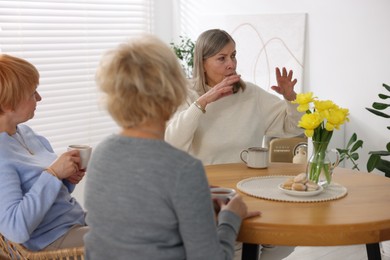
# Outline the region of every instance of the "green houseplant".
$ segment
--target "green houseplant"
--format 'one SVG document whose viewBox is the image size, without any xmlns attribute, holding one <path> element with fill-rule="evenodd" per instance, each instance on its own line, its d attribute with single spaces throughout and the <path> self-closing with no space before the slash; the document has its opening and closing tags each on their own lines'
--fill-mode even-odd
<svg viewBox="0 0 390 260">
<path fill-rule="evenodd" d="M 340 162 L 345 161 L 343 160 L 348 160 L 353 164 L 352 169 L 356 169 L 356 170 L 360 171 L 357 161 L 359 159 L 359 155 L 357 151 L 357 150 L 363 146 L 363 141 L 357 138 L 357 134 L 353 133 L 347 144 L 348 145 L 344 148 L 336 148 L 340 155 Z"/>
<path fill-rule="evenodd" d="M 369 152 L 370 156 L 367 163 L 367 170 L 370 172 L 375 169 L 376 169 L 384 173 L 386 177 L 390 177 L 390 161 L 384 158 L 385 157 L 390 155 L 390 141 L 386 145 L 386 150 L 382 150 L 374 151 Z M 390 105 L 382 102 L 374 102 L 371 108 L 365 108 L 370 112 L 382 118 L 389 119 L 390 115 L 382 111 L 387 109 Z M 385 256 L 390 256 L 390 240 L 381 242 L 383 252 L 381 253 Z M 380 93 L 378 95 L 380 99 L 385 100 L 390 98 L 390 96 L 385 94 Z M 382 86 L 390 93 L 390 86 L 383 83 Z M 387 129 L 390 130 L 390 126 L 387 126 Z"/>
<path fill-rule="evenodd" d="M 370 172 L 376 169 L 385 173 L 385 177 L 390 177 L 390 161 L 383 158 L 390 155 L 390 141 L 386 146 L 386 150 L 371 151 L 369 152 L 370 156 L 367 162 L 367 170 Z M 353 165 L 353 169 L 360 170 L 356 162 L 359 158 L 359 154 L 355 151 L 363 146 L 363 141 L 357 139 L 357 135 L 354 133 L 351 137 L 346 147 L 344 148 L 336 148 L 340 154 L 340 161 L 347 160 L 351 161 Z M 389 119 L 390 115 L 383 112 L 382 111 L 388 108 L 390 104 L 386 104 L 381 102 L 374 102 L 371 108 L 365 108 L 370 112 L 377 116 Z M 390 98 L 390 96 L 385 94 L 378 94 L 379 98 L 384 100 Z M 390 86 L 383 84 L 382 86 L 390 93 Z M 386 127 L 390 130 L 390 126 Z"/>
<path fill-rule="evenodd" d="M 174 52 L 180 61 L 184 71 L 187 77 L 190 78 L 192 77 L 193 61 L 194 54 L 195 42 L 190 39 L 189 37 L 185 36 L 179 36 L 180 40 L 179 43 L 170 43 L 171 46 Z"/>
<path fill-rule="evenodd" d="M 383 158 L 390 155 L 390 141 L 386 145 L 386 150 L 371 151 L 369 152 L 370 156 L 367 162 L 367 170 L 370 172 L 376 169 L 384 173 L 386 177 L 390 177 L 390 161 Z M 342 149 L 336 148 L 339 152 L 342 159 L 350 160 L 354 164 L 353 169 L 359 170 L 356 161 L 359 157 L 358 153 L 355 151 L 363 145 L 363 141 L 357 139 L 357 135 L 354 133 L 348 143 L 346 148 Z M 390 115 L 384 112 L 390 105 L 382 102 L 374 102 L 371 108 L 365 108 L 370 112 L 375 115 L 386 119 L 390 119 Z M 385 257 L 390 255 L 390 240 L 386 241 L 381 242 L 382 249 L 382 253 Z M 380 99 L 385 100 L 390 98 L 390 96 L 385 94 L 380 93 L 378 95 Z M 386 91 L 390 93 L 390 85 L 382 84 Z M 387 129 L 390 130 L 390 126 L 387 126 Z"/>
<path fill-rule="evenodd" d="M 390 177 L 390 161 L 383 158 L 390 155 L 390 141 L 386 145 L 386 150 L 371 151 L 369 152 L 370 156 L 367 163 L 367 170 L 370 172 L 376 169 L 384 173 L 386 177 Z M 390 104 L 379 102 L 375 102 L 372 104 L 372 108 L 365 108 L 370 112 L 380 117 L 388 119 L 390 118 L 390 115 L 382 111 L 388 108 Z M 378 94 L 379 98 L 384 100 L 390 98 L 390 96 L 385 94 Z M 390 93 L 390 86 L 383 84 L 382 86 Z M 387 126 L 387 129 L 390 130 L 390 126 Z"/>
</svg>

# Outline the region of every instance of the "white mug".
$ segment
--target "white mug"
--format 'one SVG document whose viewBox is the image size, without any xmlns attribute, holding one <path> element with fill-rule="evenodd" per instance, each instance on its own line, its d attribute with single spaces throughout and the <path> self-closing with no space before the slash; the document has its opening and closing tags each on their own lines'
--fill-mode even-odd
<svg viewBox="0 0 390 260">
<path fill-rule="evenodd" d="M 241 159 L 248 167 L 253 168 L 267 168 L 268 166 L 268 148 L 260 147 L 252 147 L 241 151 L 240 156 Z"/>
<path fill-rule="evenodd" d="M 236 193 L 236 191 L 234 189 L 221 187 L 212 187 L 211 189 L 210 187 L 211 196 L 213 199 L 217 199 L 221 200 L 225 203 L 227 203 Z"/>
<path fill-rule="evenodd" d="M 87 145 L 69 145 L 68 147 L 68 151 L 73 150 L 79 150 L 80 160 L 81 158 L 79 166 L 80 170 L 85 169 L 86 169 L 91 155 L 92 149 L 93 148 Z"/>
</svg>

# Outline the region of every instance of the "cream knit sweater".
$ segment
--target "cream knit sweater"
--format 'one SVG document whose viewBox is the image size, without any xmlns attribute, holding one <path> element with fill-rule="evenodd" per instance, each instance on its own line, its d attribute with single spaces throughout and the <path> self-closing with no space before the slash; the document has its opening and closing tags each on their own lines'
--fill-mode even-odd
<svg viewBox="0 0 390 260">
<path fill-rule="evenodd" d="M 299 120 L 302 114 L 296 111 L 297 106 L 272 94 L 251 83 L 246 82 L 246 89 L 235 94 L 223 98 L 215 102 L 208 104 L 206 108 L 207 112 L 204 113 L 192 103 L 200 96 L 195 94 L 188 98 L 187 102 L 183 104 L 169 122 L 166 129 L 165 136 L 165 140 L 172 145 L 189 153 L 202 161 L 204 165 L 241 162 L 240 157 L 240 152 L 244 149 L 251 147 L 262 145 L 263 136 L 272 137 L 288 137 L 300 135 L 303 131 L 297 126 Z"/>
</svg>

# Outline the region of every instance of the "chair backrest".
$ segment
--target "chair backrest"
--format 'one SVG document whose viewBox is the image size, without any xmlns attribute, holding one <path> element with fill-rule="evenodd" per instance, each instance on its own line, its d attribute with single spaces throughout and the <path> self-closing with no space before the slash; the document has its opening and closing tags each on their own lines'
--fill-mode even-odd
<svg viewBox="0 0 390 260">
<path fill-rule="evenodd" d="M 31 251 L 27 249 L 20 244 L 14 243 L 8 240 L 0 233 L 0 252 L 1 252 L 0 256 L 4 255 L 10 259 L 31 260 L 48 260 L 52 259 L 59 260 L 84 260 L 84 247 L 68 248 L 61 249 L 49 251 Z"/>
</svg>

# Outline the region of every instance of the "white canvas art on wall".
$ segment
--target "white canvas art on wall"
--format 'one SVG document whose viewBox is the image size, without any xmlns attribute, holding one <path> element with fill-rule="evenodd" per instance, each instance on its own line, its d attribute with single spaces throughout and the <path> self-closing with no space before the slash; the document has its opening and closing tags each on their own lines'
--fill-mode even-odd
<svg viewBox="0 0 390 260">
<path fill-rule="evenodd" d="M 206 30 L 216 28 L 222 29 L 230 33 L 236 42 L 237 58 L 238 62 L 237 69 L 237 73 L 242 75 L 243 80 L 252 82 L 261 87 L 275 94 L 270 86 L 276 85 L 275 70 L 276 67 L 285 67 L 294 71 L 294 78 L 297 78 L 298 82 L 295 88 L 296 92 L 302 92 L 305 42 L 305 34 L 306 14 L 259 14 L 257 15 L 207 15 L 202 17 L 199 34 Z"/>
</svg>

